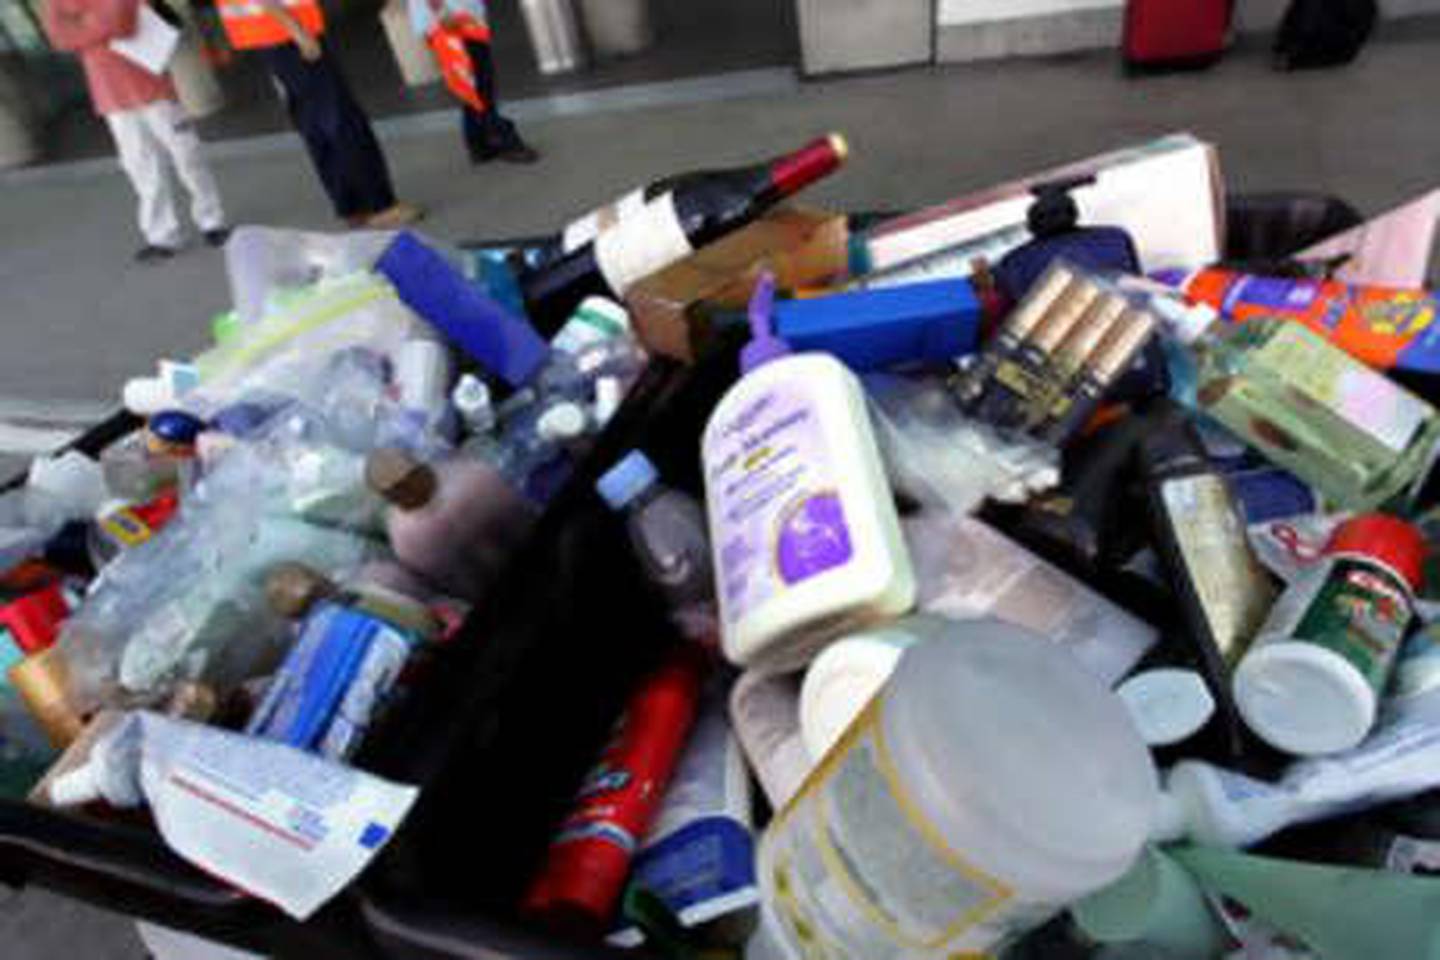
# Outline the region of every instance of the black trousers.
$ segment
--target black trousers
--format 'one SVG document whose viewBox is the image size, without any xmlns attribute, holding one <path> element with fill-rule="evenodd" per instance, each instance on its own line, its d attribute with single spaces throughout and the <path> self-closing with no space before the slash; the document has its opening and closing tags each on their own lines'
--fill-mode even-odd
<svg viewBox="0 0 1440 960">
<path fill-rule="evenodd" d="M 465 49 L 471 60 L 476 89 L 487 109 L 479 113 L 468 104 L 462 105 L 462 133 L 471 158 L 488 159 L 504 151 L 521 145 L 521 140 L 512 122 L 500 114 L 495 93 L 494 67 L 489 43 L 467 39 Z"/>
<path fill-rule="evenodd" d="M 355 99 L 337 63 L 322 46 L 322 56 L 314 62 L 306 62 L 295 45 L 287 43 L 259 51 L 282 89 L 293 125 L 304 140 L 309 156 L 338 217 L 346 218 L 381 212 L 396 203 L 387 163 L 365 113 Z"/>
</svg>

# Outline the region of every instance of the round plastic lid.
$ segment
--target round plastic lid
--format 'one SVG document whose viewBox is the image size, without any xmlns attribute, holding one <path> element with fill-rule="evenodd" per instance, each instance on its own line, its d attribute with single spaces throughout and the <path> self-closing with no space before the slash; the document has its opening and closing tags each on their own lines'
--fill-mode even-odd
<svg viewBox="0 0 1440 960">
<path fill-rule="evenodd" d="M 452 392 L 452 401 L 462 414 L 470 416 L 488 409 L 492 406 L 492 397 L 489 387 L 484 381 L 472 374 L 467 373 L 461 376 Z"/>
<path fill-rule="evenodd" d="M 1385 565 L 1406 581 L 1411 590 L 1419 590 L 1423 583 L 1423 566 L 1427 551 L 1424 537 L 1416 527 L 1398 518 L 1377 512 L 1354 517 L 1340 524 L 1334 531 L 1325 549 L 1327 554 L 1349 554 L 1372 558 Z"/>
<path fill-rule="evenodd" d="M 812 760 L 818 761 L 825 755 L 893 673 L 904 649 L 914 643 L 914 637 L 899 631 L 877 631 L 837 640 L 819 654 L 808 669 L 801 687 L 799 715 L 803 742 Z"/>
<path fill-rule="evenodd" d="M 1278 642 L 1252 649 L 1236 670 L 1233 683 L 1236 704 L 1245 723 L 1266 742 L 1279 749 L 1297 755 L 1325 754 L 1347 749 L 1361 742 L 1374 723 L 1378 698 L 1362 676 L 1346 659 L 1317 645 L 1301 642 Z"/>
<path fill-rule="evenodd" d="M 1083 889 L 1118 878 L 1133 860 L 1155 824 L 1158 784 L 1154 764 L 1124 707 L 1106 686 L 1083 670 L 1069 653 L 1032 631 L 993 619 L 950 621 L 946 638 L 928 639 L 907 650 L 887 687 L 883 724 L 897 769 L 908 781 L 925 786 L 912 796 L 938 827 L 988 848 L 971 850 L 980 869 L 1000 869 L 1019 886 L 1039 882 L 1047 889 Z"/>
<path fill-rule="evenodd" d="M 1215 711 L 1215 702 L 1202 677 L 1196 671 L 1174 668 L 1160 668 L 1135 674 L 1123 682 L 1116 690 L 1145 742 L 1153 747 L 1177 743 L 1191 736 L 1203 728 Z"/>
<path fill-rule="evenodd" d="M 596 491 L 609 507 L 615 510 L 621 510 L 658 480 L 658 472 L 647 456 L 639 450 L 628 453 L 597 480 L 595 487 Z"/>
<path fill-rule="evenodd" d="M 585 411 L 576 403 L 562 403 L 554 406 L 541 415 L 536 425 L 537 430 L 542 437 L 558 440 L 573 439 L 584 434 L 586 426 Z"/>
</svg>

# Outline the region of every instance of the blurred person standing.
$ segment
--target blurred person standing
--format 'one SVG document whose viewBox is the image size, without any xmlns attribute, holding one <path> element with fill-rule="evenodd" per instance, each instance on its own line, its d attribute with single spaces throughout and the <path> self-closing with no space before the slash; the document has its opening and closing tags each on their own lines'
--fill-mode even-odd
<svg viewBox="0 0 1440 960">
<path fill-rule="evenodd" d="M 231 45 L 238 50 L 256 50 L 264 60 L 282 92 L 292 123 L 303 139 L 313 165 L 337 215 L 353 227 L 396 228 L 418 221 L 424 213 L 417 207 L 396 201 L 386 161 L 367 117 L 321 37 L 325 28 L 324 13 L 318 0 L 217 0 L 217 7 Z"/>
<path fill-rule="evenodd" d="M 45 0 L 41 16 L 45 29 L 54 47 L 77 55 L 82 63 L 94 109 L 106 121 L 117 147 L 121 165 L 139 198 L 138 221 L 145 243 L 134 255 L 139 262 L 153 263 L 172 258 L 184 241 L 178 199 L 167 165 L 172 166 L 190 196 L 191 215 L 209 245 L 222 246 L 228 235 L 221 199 L 192 118 L 185 114 L 169 76 L 154 74 L 111 48 L 110 41 L 131 36 L 137 31 L 142 0 Z"/>
<path fill-rule="evenodd" d="M 513 122 L 500 113 L 496 97 L 491 37 L 485 0 L 407 0 L 408 13 L 415 34 L 425 40 L 435 54 L 445 84 L 461 102 L 462 133 L 471 161 L 477 164 L 495 160 L 524 164 L 538 162 L 539 154 L 521 139 Z"/>
</svg>

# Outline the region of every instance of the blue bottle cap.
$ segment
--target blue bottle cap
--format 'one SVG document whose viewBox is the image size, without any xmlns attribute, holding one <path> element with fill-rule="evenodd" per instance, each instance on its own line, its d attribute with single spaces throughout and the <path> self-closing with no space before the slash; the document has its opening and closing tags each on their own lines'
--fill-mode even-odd
<svg viewBox="0 0 1440 960">
<path fill-rule="evenodd" d="M 595 490 L 611 509 L 618 511 L 623 509 L 638 496 L 658 481 L 658 473 L 652 462 L 641 451 L 631 451 L 597 480 Z"/>
<path fill-rule="evenodd" d="M 168 410 L 155 413 L 147 420 L 147 428 L 152 435 L 168 443 L 184 445 L 194 444 L 197 435 L 207 427 L 204 421 L 186 412 L 175 410 Z"/>
</svg>

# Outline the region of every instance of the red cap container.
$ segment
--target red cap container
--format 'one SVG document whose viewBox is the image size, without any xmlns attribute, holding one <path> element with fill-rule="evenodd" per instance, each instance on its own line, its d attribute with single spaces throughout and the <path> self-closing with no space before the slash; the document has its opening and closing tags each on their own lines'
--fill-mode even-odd
<svg viewBox="0 0 1440 960">
<path fill-rule="evenodd" d="M 0 625 L 7 629 L 19 649 L 28 657 L 53 646 L 57 638 L 60 624 L 70 615 L 70 609 L 57 582 L 12 601 L 0 608 Z"/>
<path fill-rule="evenodd" d="M 1324 551 L 1329 555 L 1344 554 L 1363 557 L 1380 562 L 1403 579 L 1412 591 L 1418 591 L 1423 583 L 1423 568 L 1428 548 L 1421 531 L 1413 525 L 1396 517 L 1379 513 L 1357 515 L 1341 523 L 1334 531 Z"/>
</svg>

